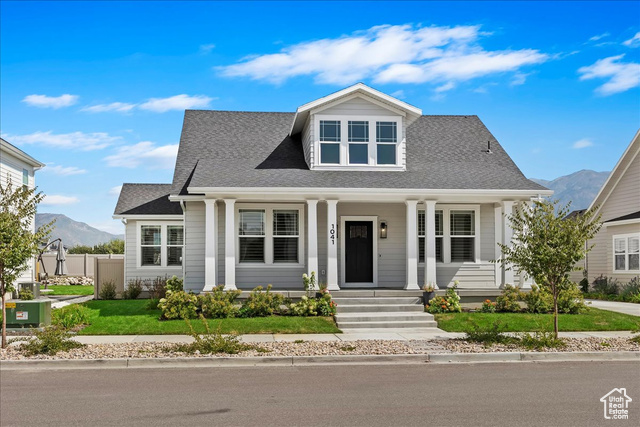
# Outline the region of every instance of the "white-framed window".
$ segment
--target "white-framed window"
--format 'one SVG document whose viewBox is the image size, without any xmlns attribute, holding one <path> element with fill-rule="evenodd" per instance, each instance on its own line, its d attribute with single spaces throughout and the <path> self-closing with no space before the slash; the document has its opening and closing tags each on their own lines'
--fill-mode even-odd
<svg viewBox="0 0 640 427">
<path fill-rule="evenodd" d="M 302 205 L 293 205 L 281 204 L 275 205 L 253 204 L 243 204 L 237 204 L 236 213 L 238 228 L 237 243 L 237 264 L 241 264 L 246 266 L 257 265 L 263 266 L 268 265 L 292 265 L 299 266 L 304 264 L 303 249 L 302 221 L 304 209 Z"/>
<path fill-rule="evenodd" d="M 164 222 L 138 222 L 138 267 L 145 267 L 168 268 L 180 268 L 182 265 L 184 241 L 184 225 Z"/>
<path fill-rule="evenodd" d="M 443 241 L 444 237 L 443 222 L 443 210 L 436 210 L 435 213 L 436 243 L 436 262 L 443 262 Z M 421 209 L 418 213 L 418 226 L 419 248 L 419 262 L 421 263 L 425 261 L 426 245 L 425 246 L 426 226 L 425 211 Z"/>
<path fill-rule="evenodd" d="M 479 226 L 480 220 L 479 205 L 439 205 L 435 211 L 436 233 L 436 262 L 446 263 L 480 262 L 480 243 Z M 419 263 L 424 263 L 426 248 L 426 233 L 425 210 L 418 210 L 418 227 Z"/>
<path fill-rule="evenodd" d="M 27 169 L 23 169 L 22 172 L 22 182 L 23 186 L 28 186 L 29 184 L 29 172 Z"/>
<path fill-rule="evenodd" d="M 317 135 L 317 149 L 319 153 L 317 164 L 320 168 L 366 168 L 399 170 L 403 167 L 401 163 L 402 123 L 402 116 L 345 116 L 316 114 L 315 123 Z"/>
<path fill-rule="evenodd" d="M 614 259 L 613 267 L 615 272 L 622 272 L 627 271 L 632 272 L 636 272 L 640 271 L 640 233 L 631 233 L 633 234 L 615 235 L 613 237 L 613 261 Z"/>
</svg>

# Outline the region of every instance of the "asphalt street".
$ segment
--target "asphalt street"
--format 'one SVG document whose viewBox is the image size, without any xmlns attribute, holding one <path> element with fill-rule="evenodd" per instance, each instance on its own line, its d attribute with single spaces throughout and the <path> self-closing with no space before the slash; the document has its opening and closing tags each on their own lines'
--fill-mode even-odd
<svg viewBox="0 0 640 427">
<path fill-rule="evenodd" d="M 636 362 L 593 362 L 551 363 L 530 363 L 423 365 L 332 365 L 299 367 L 195 368 L 10 371 L 0 372 L 0 425 L 5 426 L 266 426 L 611 426 L 638 425 L 640 418 L 640 364 Z M 625 387 L 632 400 L 629 407 L 629 420 L 604 420 L 601 398 L 613 388 Z"/>
</svg>

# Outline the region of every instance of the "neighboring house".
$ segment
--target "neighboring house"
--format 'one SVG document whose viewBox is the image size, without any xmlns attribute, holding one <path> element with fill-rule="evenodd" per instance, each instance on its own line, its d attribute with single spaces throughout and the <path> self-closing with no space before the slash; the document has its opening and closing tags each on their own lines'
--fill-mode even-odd
<svg viewBox="0 0 640 427">
<path fill-rule="evenodd" d="M 640 275 L 640 131 L 638 131 L 599 192 L 591 204 L 589 208 L 597 207 L 597 214 L 601 215 L 602 228 L 593 240 L 589 241 L 589 245 L 595 245 L 581 265 L 588 273 L 588 278 L 590 282 L 601 275 L 615 278 L 623 282 L 627 282 L 634 277 Z M 575 281 L 582 279 L 582 271 L 572 276 Z"/>
<path fill-rule="evenodd" d="M 7 184 L 10 177 L 13 186 L 24 185 L 34 189 L 35 186 L 35 172 L 45 166 L 45 165 L 11 144 L 0 137 L 0 183 L 4 188 Z M 19 283 L 28 282 L 33 282 L 35 279 L 35 259 L 29 263 L 29 269 L 22 274 L 18 281 Z M 35 230 L 35 219 L 32 224 L 34 232 Z"/>
<path fill-rule="evenodd" d="M 425 116 L 420 109 L 364 85 L 357 84 L 299 107 L 295 113 L 212 111 L 186 110 L 172 185 L 124 184 L 113 216 L 126 222 L 126 279 L 183 273 L 186 290 L 205 291 L 221 283 L 228 288 L 251 289 L 258 285 L 273 284 L 274 289 L 303 289 L 301 274 L 313 271 L 329 289 L 370 288 L 417 289 L 425 282 L 447 287 L 457 280 L 461 288 L 498 288 L 505 283 L 518 283 L 519 279 L 490 261 L 500 256 L 498 242 L 509 242 L 513 233 L 504 216 L 518 204 L 553 193 L 526 178 L 477 116 Z"/>
</svg>

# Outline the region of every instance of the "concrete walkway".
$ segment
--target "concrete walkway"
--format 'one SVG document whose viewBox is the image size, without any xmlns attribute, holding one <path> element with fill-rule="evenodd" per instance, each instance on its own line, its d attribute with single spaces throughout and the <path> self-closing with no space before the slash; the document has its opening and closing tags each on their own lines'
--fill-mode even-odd
<svg viewBox="0 0 640 427">
<path fill-rule="evenodd" d="M 240 337 L 242 341 L 249 343 L 274 342 L 293 342 L 298 340 L 324 342 L 334 342 L 364 340 L 395 340 L 399 341 L 422 340 L 442 340 L 459 338 L 463 337 L 465 333 L 453 333 L 434 328 L 428 331 L 392 330 L 376 330 L 352 332 L 340 334 L 247 334 Z M 185 335 L 105 335 L 103 336 L 75 336 L 76 341 L 86 344 L 99 344 L 145 342 L 158 342 L 177 343 L 192 342 L 192 337 Z M 560 337 L 571 338 L 586 338 L 590 337 L 605 338 L 627 338 L 633 335 L 628 331 L 601 331 L 599 332 L 560 332 Z"/>
<path fill-rule="evenodd" d="M 640 316 L 640 304 L 629 303 L 613 301 L 593 300 L 584 300 L 589 306 L 600 309 L 610 311 L 636 316 Z"/>
<path fill-rule="evenodd" d="M 62 308 L 63 307 L 74 304 L 82 303 L 93 299 L 94 298 L 93 294 L 88 296 L 80 296 L 76 298 L 65 299 L 52 302 L 52 309 Z M 49 298 L 53 300 L 55 299 L 53 298 Z"/>
</svg>

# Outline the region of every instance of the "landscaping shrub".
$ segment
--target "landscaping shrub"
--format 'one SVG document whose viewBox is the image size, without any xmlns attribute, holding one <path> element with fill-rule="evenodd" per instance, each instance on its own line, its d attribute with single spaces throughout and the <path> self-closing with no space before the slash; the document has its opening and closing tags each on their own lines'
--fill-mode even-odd
<svg viewBox="0 0 640 427">
<path fill-rule="evenodd" d="M 610 295 L 617 295 L 619 291 L 619 283 L 617 279 L 612 278 L 602 275 L 595 279 L 592 285 L 593 292 L 597 294 Z"/>
<path fill-rule="evenodd" d="M 491 327 L 485 329 L 476 324 L 472 325 L 471 331 L 467 332 L 463 339 L 470 342 L 481 343 L 486 346 L 489 346 L 495 343 L 506 344 L 512 343 L 516 340 L 512 337 L 504 333 L 508 325 L 504 325 L 498 320 L 493 322 Z"/>
<path fill-rule="evenodd" d="M 485 313 L 495 313 L 496 309 L 496 303 L 493 302 L 487 299 L 488 300 L 483 301 L 483 303 L 479 311 Z"/>
<path fill-rule="evenodd" d="M 172 319 L 188 319 L 197 317 L 197 309 L 198 299 L 196 295 L 194 294 L 181 291 L 172 292 L 167 290 L 165 298 L 160 299 L 158 306 L 162 313 L 161 315 L 161 319 L 171 320 Z"/>
<path fill-rule="evenodd" d="M 158 276 L 154 279 L 145 280 L 145 287 L 151 299 L 155 299 L 159 300 L 165 298 L 167 289 L 166 288 L 167 281 L 167 277 Z"/>
<path fill-rule="evenodd" d="M 21 289 L 20 288 L 18 295 L 19 295 L 19 299 L 25 301 L 35 299 L 34 294 L 30 289 L 25 288 Z"/>
<path fill-rule="evenodd" d="M 587 277 L 585 277 L 580 281 L 579 285 L 583 293 L 588 293 L 589 291 L 589 281 Z"/>
<path fill-rule="evenodd" d="M 521 291 L 517 288 L 511 285 L 506 284 L 500 296 L 497 297 L 496 302 L 496 311 L 501 312 L 520 312 L 521 308 L 518 301 L 522 299 L 522 295 Z"/>
<path fill-rule="evenodd" d="M 254 288 L 248 298 L 244 302 L 239 311 L 239 317 L 265 317 L 280 312 L 280 306 L 286 303 L 284 296 L 280 294 L 271 292 L 272 286 L 269 284 L 264 292 L 262 285 Z"/>
<path fill-rule="evenodd" d="M 146 305 L 146 309 L 149 310 L 153 310 L 158 309 L 158 307 L 160 300 L 158 299 L 149 299 Z"/>
<path fill-rule="evenodd" d="M 567 281 L 567 283 L 562 285 L 558 297 L 558 309 L 559 313 L 574 314 L 578 314 L 586 309 L 583 296 L 577 284 L 573 282 Z"/>
<path fill-rule="evenodd" d="M 127 288 L 122 292 L 122 299 L 137 299 L 141 293 L 143 289 L 143 281 L 137 278 L 135 279 L 129 280 Z"/>
<path fill-rule="evenodd" d="M 57 325 L 45 327 L 42 331 L 34 330 L 34 339 L 24 338 L 19 338 L 11 341 L 27 341 L 19 346 L 21 352 L 27 356 L 46 355 L 52 356 L 61 351 L 68 351 L 75 348 L 83 347 L 84 345 L 71 339 L 71 334 L 64 328 Z"/>
<path fill-rule="evenodd" d="M 622 295 L 623 300 L 633 302 L 640 302 L 640 277 L 636 276 L 630 280 L 627 284 L 622 286 L 620 292 L 621 297 Z"/>
<path fill-rule="evenodd" d="M 100 285 L 99 294 L 99 298 L 103 300 L 112 300 L 116 299 L 117 294 L 115 282 L 111 281 L 106 281 Z"/>
<path fill-rule="evenodd" d="M 166 280 L 166 290 L 169 291 L 183 291 L 183 279 L 179 278 L 175 275 L 170 278 L 170 279 Z"/>
<path fill-rule="evenodd" d="M 543 288 L 539 287 L 533 284 L 530 292 L 524 293 L 522 297 L 525 302 L 527 306 L 525 310 L 530 313 L 550 313 L 553 309 L 553 296 L 547 291 Z"/>
<path fill-rule="evenodd" d="M 83 305 L 76 304 L 72 304 L 61 308 L 53 310 L 51 315 L 52 321 L 52 325 L 60 326 L 66 329 L 72 329 L 79 326 L 89 324 L 89 309 Z"/>
<path fill-rule="evenodd" d="M 237 316 L 238 308 L 235 304 L 235 301 L 242 292 L 239 290 L 232 290 L 224 291 L 224 285 L 219 285 L 221 286 L 214 287 L 211 292 L 197 297 L 198 308 L 204 317 L 209 318 L 225 318 Z"/>
<path fill-rule="evenodd" d="M 300 302 L 292 303 L 289 306 L 289 314 L 295 316 L 301 316 L 305 317 L 310 316 L 331 316 L 335 314 L 337 305 L 332 299 L 331 294 L 327 292 L 323 292 L 321 297 L 314 298 L 303 296 Z"/>
<path fill-rule="evenodd" d="M 530 333 L 523 333 L 519 335 L 520 345 L 530 350 L 541 350 L 549 348 L 560 348 L 566 345 L 563 340 L 554 338 L 553 332 L 541 331 L 537 331 L 532 334 Z"/>
<path fill-rule="evenodd" d="M 303 284 L 306 294 L 308 297 L 312 297 L 316 291 L 316 276 L 314 271 L 312 271 L 310 276 L 309 277 L 306 273 L 302 275 L 303 280 Z"/>
<path fill-rule="evenodd" d="M 194 338 L 194 342 L 187 344 L 178 344 L 171 348 L 173 351 L 191 354 L 197 353 L 202 354 L 216 354 L 218 353 L 233 354 L 256 348 L 254 346 L 242 343 L 236 335 L 223 336 L 219 331 L 211 332 L 208 324 L 203 315 L 199 315 L 206 331 L 207 332 L 201 335 L 194 330 L 189 320 L 185 319 L 190 331 L 189 335 Z"/>
<path fill-rule="evenodd" d="M 425 309 L 431 314 L 440 313 L 457 312 L 461 312 L 462 310 L 460 303 L 460 298 L 456 291 L 456 287 L 455 283 L 454 286 L 447 288 L 445 296 L 437 296 L 430 300 L 429 303 Z"/>
</svg>

